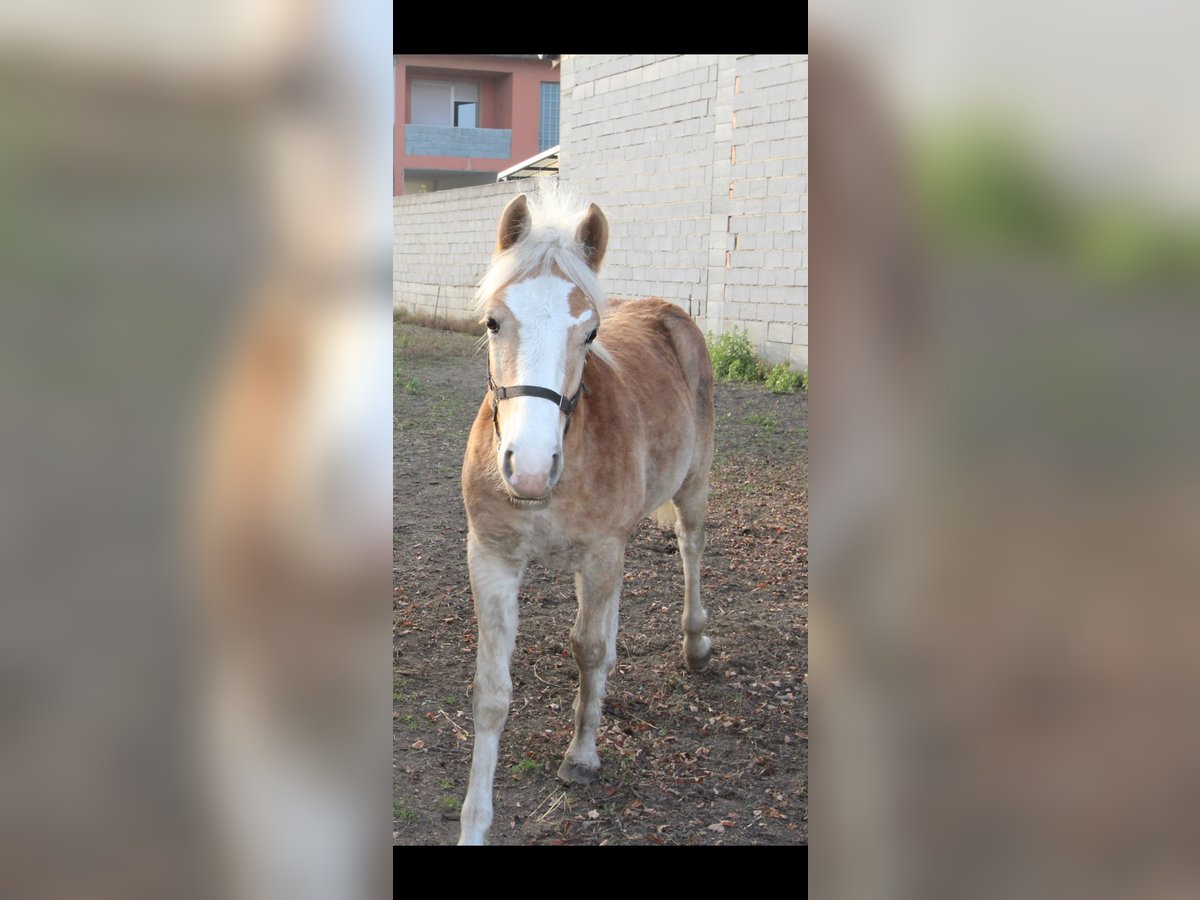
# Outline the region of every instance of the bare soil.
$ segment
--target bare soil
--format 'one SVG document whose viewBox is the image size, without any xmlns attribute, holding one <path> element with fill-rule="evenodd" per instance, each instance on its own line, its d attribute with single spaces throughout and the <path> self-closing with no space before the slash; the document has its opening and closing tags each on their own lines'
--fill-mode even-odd
<svg viewBox="0 0 1200 900">
<path fill-rule="evenodd" d="M 531 565 L 521 589 L 519 636 L 513 662 L 513 706 L 500 744 L 492 844 L 807 844 L 807 403 L 804 394 L 774 395 L 757 385 L 716 385 L 717 434 L 701 585 L 715 654 L 707 672 L 690 674 L 681 657 L 682 572 L 673 533 L 647 519 L 628 544 L 616 670 L 610 678 L 598 744 L 603 769 L 589 788 L 561 783 L 555 773 L 570 740 L 576 677 L 567 637 L 577 608 L 571 576 Z M 469 774 L 472 743 L 471 695 L 476 633 L 466 562 L 466 521 L 458 482 L 468 432 L 485 390 L 485 363 L 473 336 L 399 323 L 395 324 L 394 696 L 393 843 L 402 845 L 455 843 Z"/>
</svg>

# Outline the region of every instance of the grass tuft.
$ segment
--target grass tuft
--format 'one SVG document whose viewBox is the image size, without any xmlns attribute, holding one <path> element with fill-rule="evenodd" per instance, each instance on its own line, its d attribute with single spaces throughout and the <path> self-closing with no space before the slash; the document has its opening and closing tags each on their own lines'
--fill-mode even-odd
<svg viewBox="0 0 1200 900">
<path fill-rule="evenodd" d="M 419 314 L 410 312 L 402 308 L 395 308 L 393 317 L 395 323 L 414 325 L 476 335 L 480 334 L 484 328 L 481 323 L 476 317 L 453 317 L 442 315 Z"/>
<path fill-rule="evenodd" d="M 807 373 L 794 370 L 785 361 L 770 367 L 758 357 L 745 328 L 735 328 L 716 338 L 709 332 L 707 340 L 714 376 L 719 381 L 751 383 L 764 383 L 774 393 L 793 393 L 800 389 L 807 391 Z"/>
<path fill-rule="evenodd" d="M 765 380 L 766 387 L 773 393 L 779 394 L 784 393 L 794 393 L 801 388 L 807 391 L 807 373 L 793 370 L 788 363 L 782 362 L 771 368 L 767 373 Z"/>
<path fill-rule="evenodd" d="M 417 822 L 419 818 L 418 812 L 403 801 L 396 801 L 393 805 L 393 811 L 394 819 L 405 823 L 412 824 Z"/>
<path fill-rule="evenodd" d="M 765 375 L 764 366 L 755 354 L 746 329 L 736 328 L 718 338 L 708 335 L 710 357 L 712 361 L 714 376 L 717 380 L 755 383 L 762 382 Z"/>
</svg>

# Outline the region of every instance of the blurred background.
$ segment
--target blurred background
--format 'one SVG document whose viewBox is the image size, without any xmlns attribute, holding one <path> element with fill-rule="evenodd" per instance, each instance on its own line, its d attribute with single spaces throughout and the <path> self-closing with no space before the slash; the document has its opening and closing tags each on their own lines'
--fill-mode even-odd
<svg viewBox="0 0 1200 900">
<path fill-rule="evenodd" d="M 386 352 L 391 159 L 390 7 L 313 3 L 45 4 L 0 12 L 0 411 L 0 546 L 9 580 L 0 623 L 0 872 L 6 896 L 362 896 L 390 877 L 384 784 L 388 781 L 390 435 Z M 868 2 L 813 5 L 811 36 L 811 585 L 813 620 L 812 874 L 821 893 L 845 897 L 1194 896 L 1200 888 L 1199 733 L 1192 716 L 1200 668 L 1197 294 L 1200 184 L 1191 7 L 1161 0 L 1125 10 L 1073 3 L 953 4 L 924 0 L 900 7 Z"/>
<path fill-rule="evenodd" d="M 1124 9 L 1075 3 L 957 4 L 925 0 L 908 5 L 815 3 L 811 9 L 811 371 L 812 883 L 823 897 L 1184 897 L 1200 892 L 1200 842 L 1193 812 L 1200 789 L 1200 728 L 1191 714 L 1200 686 L 1200 516 L 1200 352 L 1200 182 L 1195 65 L 1188 39 L 1197 13 L 1181 3 L 1157 2 Z"/>
<path fill-rule="evenodd" d="M 313 1 L 280 3 L 49 3 L 0 11 L 0 406 L 5 424 L 0 445 L 0 545 L 8 580 L 0 630 L 0 893 L 25 897 L 359 897 L 388 890 L 391 514 L 390 347 L 391 5 Z"/>
</svg>

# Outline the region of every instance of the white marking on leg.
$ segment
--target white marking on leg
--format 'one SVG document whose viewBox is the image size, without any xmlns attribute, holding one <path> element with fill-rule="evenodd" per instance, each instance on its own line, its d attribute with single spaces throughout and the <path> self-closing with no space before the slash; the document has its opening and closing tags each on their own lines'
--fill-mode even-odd
<svg viewBox="0 0 1200 900">
<path fill-rule="evenodd" d="M 518 592 L 522 569 L 481 550 L 472 536 L 468 541 L 468 559 L 479 631 L 476 671 L 473 700 L 475 737 L 469 786 L 461 814 L 460 844 L 482 844 L 486 842 L 493 816 L 493 784 L 500 736 L 507 718 L 511 694 L 510 662 L 515 642 L 518 619 Z"/>
</svg>

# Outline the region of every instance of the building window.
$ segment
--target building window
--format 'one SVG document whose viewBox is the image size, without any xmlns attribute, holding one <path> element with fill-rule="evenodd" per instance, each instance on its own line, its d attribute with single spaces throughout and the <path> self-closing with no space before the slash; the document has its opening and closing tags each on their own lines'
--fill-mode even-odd
<svg viewBox="0 0 1200 900">
<path fill-rule="evenodd" d="M 541 88 L 539 151 L 544 151 L 559 143 L 560 84 L 543 82 Z"/>
<path fill-rule="evenodd" d="M 472 82 L 415 81 L 411 82 L 411 124 L 435 125 L 472 128 L 478 127 L 479 84 Z"/>
<path fill-rule="evenodd" d="M 456 100 L 454 103 L 454 126 L 459 127 L 473 128 L 477 127 L 477 113 L 478 103 L 474 101 L 460 101 Z"/>
</svg>

